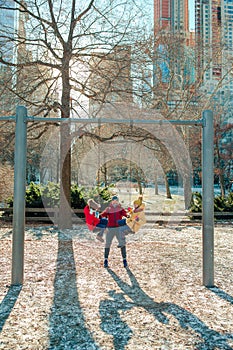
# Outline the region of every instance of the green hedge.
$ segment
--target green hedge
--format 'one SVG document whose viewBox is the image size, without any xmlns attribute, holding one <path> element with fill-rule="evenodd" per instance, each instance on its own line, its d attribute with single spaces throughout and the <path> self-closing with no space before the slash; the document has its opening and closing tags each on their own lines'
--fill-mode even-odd
<svg viewBox="0 0 233 350">
<path fill-rule="evenodd" d="M 31 182 L 28 186 L 26 190 L 25 200 L 25 204 L 27 208 L 54 208 L 55 206 L 59 206 L 59 201 L 60 191 L 59 184 L 57 184 L 50 182 L 46 185 L 41 185 Z M 111 198 L 111 189 L 113 185 L 106 187 L 95 187 L 90 189 L 86 189 L 82 187 L 77 187 L 79 186 L 75 184 L 71 186 L 71 207 L 74 209 L 83 209 L 85 206 L 88 199 L 92 198 L 101 204 L 102 208 L 108 205 Z M 8 207 L 13 207 L 13 198 L 12 197 L 7 200 Z"/>
<path fill-rule="evenodd" d="M 227 215 L 222 216 L 218 215 L 214 216 L 218 219 L 225 219 L 232 218 L 233 216 L 233 192 L 230 192 L 227 196 L 223 197 L 221 195 L 215 196 L 214 201 L 214 212 L 229 212 L 229 216 Z M 202 212 L 202 196 L 203 195 L 198 192 L 194 192 L 192 195 L 191 204 L 189 209 L 190 213 L 198 213 Z M 193 219 L 198 218 L 202 218 L 200 217 L 192 217 Z"/>
</svg>

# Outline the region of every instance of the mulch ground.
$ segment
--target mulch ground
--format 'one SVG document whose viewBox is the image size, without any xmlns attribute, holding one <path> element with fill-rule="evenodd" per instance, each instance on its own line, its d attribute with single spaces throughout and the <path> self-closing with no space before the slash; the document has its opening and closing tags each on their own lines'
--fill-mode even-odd
<svg viewBox="0 0 233 350">
<path fill-rule="evenodd" d="M 123 268 L 121 256 L 116 241 L 112 247 L 109 260 L 110 269 L 103 269 L 103 244 L 95 240 L 95 235 L 91 234 L 84 225 L 75 227 L 71 230 L 60 231 L 51 226 L 35 227 L 28 225 L 25 235 L 25 256 L 24 283 L 22 287 L 11 286 L 11 259 L 12 237 L 11 228 L 0 228 L 0 349 L 9 350 L 32 350 L 63 349 L 90 350 L 94 349 L 111 350 L 140 350 L 167 349 L 182 350 L 195 349 L 200 350 L 233 349 L 233 230 L 231 225 L 218 225 L 215 229 L 215 287 L 207 288 L 202 285 L 202 234 L 201 225 L 189 226 L 169 226 L 147 225 L 136 235 L 127 236 L 128 241 L 127 248 L 129 269 Z"/>
</svg>

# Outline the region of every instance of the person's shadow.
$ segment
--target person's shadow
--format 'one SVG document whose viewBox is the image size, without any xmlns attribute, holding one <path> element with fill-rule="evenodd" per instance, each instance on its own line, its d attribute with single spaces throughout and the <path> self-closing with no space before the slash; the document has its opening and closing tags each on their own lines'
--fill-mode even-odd
<svg viewBox="0 0 233 350">
<path fill-rule="evenodd" d="M 157 320 L 165 325 L 169 323 L 167 315 L 171 315 L 176 318 L 183 329 L 191 329 L 199 335 L 202 339 L 199 344 L 194 345 L 196 350 L 207 349 L 217 349 L 232 350 L 232 347 L 228 344 L 228 340 L 233 339 L 233 334 L 222 334 L 209 328 L 206 324 L 193 314 L 176 304 L 167 302 L 157 303 L 143 291 L 134 275 L 128 267 L 127 271 L 131 284 L 124 282 L 112 269 L 107 269 L 110 275 L 121 289 L 123 293 L 115 293 L 115 291 L 108 291 L 111 299 L 102 301 L 100 304 L 101 328 L 107 333 L 112 335 L 114 339 L 114 350 L 124 350 L 127 343 L 132 336 L 133 332 L 127 324 L 121 320 L 119 312 L 121 310 L 128 310 L 134 307 L 143 307 L 146 311 L 154 316 Z M 126 301 L 126 296 L 128 296 L 131 301 Z"/>
<path fill-rule="evenodd" d="M 78 295 L 76 279 L 76 269 L 74 256 L 72 239 L 63 239 L 59 233 L 58 242 L 57 264 L 54 285 L 54 298 L 49 319 L 50 323 L 49 332 L 49 336 L 50 340 L 48 349 L 54 350 L 57 349 L 75 349 L 84 350 L 91 349 L 96 350 L 100 348 L 95 342 L 90 331 L 86 326 L 85 318 L 83 314 Z"/>
<path fill-rule="evenodd" d="M 11 312 L 17 300 L 19 295 L 22 288 L 22 286 L 10 286 L 8 291 L 6 295 L 0 305 L 0 334 L 6 321 L 10 315 Z"/>
<path fill-rule="evenodd" d="M 130 339 L 133 333 L 129 326 L 122 319 L 120 315 L 120 311 L 125 311 L 131 309 L 134 305 L 126 300 L 123 293 L 117 293 L 114 289 L 108 292 L 110 299 L 106 299 L 101 301 L 99 307 L 99 311 L 101 320 L 101 324 L 100 326 L 103 331 L 113 336 L 114 349 L 121 350 L 125 349 L 125 347 Z"/>
</svg>

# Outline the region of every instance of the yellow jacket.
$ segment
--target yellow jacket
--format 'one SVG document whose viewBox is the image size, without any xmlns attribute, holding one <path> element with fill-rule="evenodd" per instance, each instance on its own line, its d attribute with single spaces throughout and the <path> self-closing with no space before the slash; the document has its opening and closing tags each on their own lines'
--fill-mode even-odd
<svg viewBox="0 0 233 350">
<path fill-rule="evenodd" d="M 145 210 L 145 205 L 143 202 L 136 210 L 134 209 L 129 218 L 125 219 L 127 224 L 133 232 L 137 232 L 141 227 L 143 225 L 146 223 Z"/>
</svg>

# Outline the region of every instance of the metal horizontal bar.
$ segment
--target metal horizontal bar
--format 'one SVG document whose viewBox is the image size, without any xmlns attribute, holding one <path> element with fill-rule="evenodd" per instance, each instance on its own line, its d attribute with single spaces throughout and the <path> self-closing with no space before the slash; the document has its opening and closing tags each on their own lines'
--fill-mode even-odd
<svg viewBox="0 0 233 350">
<path fill-rule="evenodd" d="M 15 116 L 1 116 L 0 119 L 0 121 L 15 121 L 16 117 L 15 119 Z"/>
<path fill-rule="evenodd" d="M 90 124 L 88 123 L 97 124 L 131 124 L 129 125 L 138 124 L 157 124 L 161 125 L 163 124 L 186 125 L 199 125 L 204 126 L 204 119 L 196 120 L 170 120 L 140 119 L 119 119 L 97 118 L 47 118 L 30 116 L 25 119 L 29 122 L 33 122 L 56 123 L 67 123 L 67 122 L 71 123 Z M 0 116 L 0 121 L 14 121 L 16 120 L 15 116 Z"/>
<path fill-rule="evenodd" d="M 136 124 L 158 124 L 160 125 L 165 124 L 186 125 L 204 125 L 204 123 L 203 119 L 197 120 L 166 120 L 144 119 L 119 119 L 97 118 L 51 118 L 31 117 L 27 117 L 27 121 L 34 122 L 50 122 L 55 123 L 59 122 L 66 123 L 64 122 L 74 123 L 78 123 L 85 124 L 89 123 L 98 124 L 131 124 L 129 125 Z"/>
</svg>

